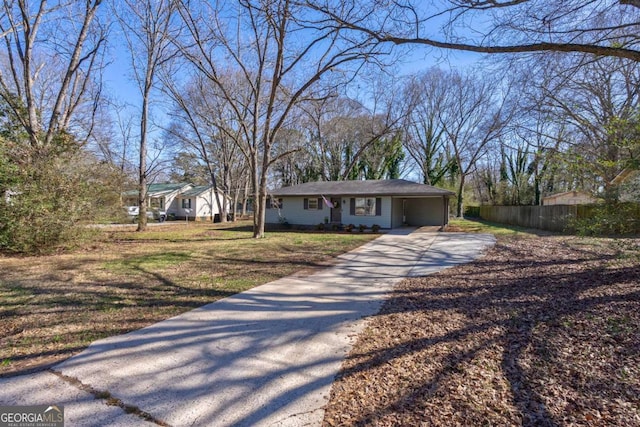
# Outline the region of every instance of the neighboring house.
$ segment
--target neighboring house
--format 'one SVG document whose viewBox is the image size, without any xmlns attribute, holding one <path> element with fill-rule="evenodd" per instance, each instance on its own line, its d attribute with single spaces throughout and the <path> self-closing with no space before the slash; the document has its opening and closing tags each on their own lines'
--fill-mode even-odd
<svg viewBox="0 0 640 427">
<path fill-rule="evenodd" d="M 147 187 L 147 204 L 148 208 L 157 209 L 168 212 L 166 214 L 175 213 L 177 206 L 176 198 L 180 193 L 194 187 L 188 183 L 158 183 L 156 184 L 149 184 Z M 123 193 L 123 202 L 124 206 L 138 206 L 138 190 L 131 190 Z"/>
<path fill-rule="evenodd" d="M 273 190 L 267 203 L 266 223 L 279 223 L 286 222 L 293 225 L 316 225 L 324 222 L 372 226 L 376 224 L 383 228 L 395 228 L 403 225 L 418 226 L 430 225 L 443 227 L 448 224 L 449 212 L 449 199 L 454 196 L 453 192 L 431 186 L 400 179 L 390 180 L 338 181 L 314 182 Z"/>
<path fill-rule="evenodd" d="M 219 220 L 219 211 L 217 202 L 215 200 L 213 186 L 196 186 L 180 193 L 178 197 L 177 210 L 174 214 L 178 219 L 183 219 L 188 218 L 194 220 L 212 220 L 216 218 Z M 220 201 L 220 205 L 225 207 L 228 213 L 230 204 L 228 198 L 224 204 L 219 191 L 218 197 Z"/>
<path fill-rule="evenodd" d="M 166 211 L 168 218 L 174 217 L 175 219 L 210 220 L 219 215 L 218 207 L 217 203 L 210 203 L 214 200 L 212 186 L 194 186 L 188 183 L 161 183 L 157 184 L 150 184 L 147 191 L 148 199 L 148 207 Z M 125 206 L 136 206 L 138 202 L 138 190 L 131 190 L 123 193 L 123 202 Z M 225 206 L 229 206 L 228 200 Z"/>
<path fill-rule="evenodd" d="M 551 205 L 572 205 L 593 204 L 598 202 L 598 199 L 594 197 L 588 193 L 579 191 L 569 191 L 567 192 L 559 193 L 548 196 L 542 198 L 542 205 L 548 206 Z"/>
<path fill-rule="evenodd" d="M 624 202 L 640 202 L 640 170 L 627 168 L 612 180 L 611 184 L 617 187 L 619 201 Z"/>
</svg>

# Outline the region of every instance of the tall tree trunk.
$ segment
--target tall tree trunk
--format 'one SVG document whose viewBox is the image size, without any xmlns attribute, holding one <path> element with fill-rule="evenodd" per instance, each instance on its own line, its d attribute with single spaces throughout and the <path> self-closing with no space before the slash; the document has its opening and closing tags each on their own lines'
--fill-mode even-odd
<svg viewBox="0 0 640 427">
<path fill-rule="evenodd" d="M 253 152 L 251 160 L 251 176 L 253 187 L 254 200 L 253 205 L 253 237 L 263 237 L 259 231 L 258 223 L 259 209 L 260 204 L 259 195 L 260 185 L 258 172 L 257 167 L 257 153 Z"/>
<path fill-rule="evenodd" d="M 456 217 L 461 218 L 463 217 L 463 192 L 465 181 L 466 176 L 464 174 L 460 174 L 460 180 L 459 185 L 457 191 L 456 214 Z"/>
<path fill-rule="evenodd" d="M 220 198 L 220 193 L 218 189 L 217 180 L 214 171 L 209 166 L 210 179 L 213 189 L 212 193 L 215 201 L 212 200 L 212 208 L 214 202 L 218 208 L 220 222 L 226 222 L 226 195 L 222 194 L 223 201 L 221 203 Z M 212 215 L 212 222 L 215 222 L 215 215 Z M 207 159 L 207 163 L 210 164 Z"/>
<path fill-rule="evenodd" d="M 254 231 L 254 238 L 263 238 L 265 233 L 266 213 L 267 182 L 267 175 L 268 163 L 263 162 L 262 171 L 260 175 L 259 186 L 257 193 L 257 201 L 255 215 L 256 227 Z"/>
<path fill-rule="evenodd" d="M 243 194 L 242 209 L 241 214 L 243 218 L 247 216 L 248 197 L 249 191 L 249 179 L 245 177 L 244 189 Z"/>
<path fill-rule="evenodd" d="M 147 155 L 148 119 L 148 114 L 151 90 L 153 81 L 154 65 L 152 62 L 152 53 L 147 52 L 147 67 L 145 76 L 144 89 L 142 95 L 142 106 L 140 128 L 140 148 L 139 181 L 139 214 L 137 231 L 141 232 L 146 230 L 147 226 L 147 173 L 146 159 Z"/>
<path fill-rule="evenodd" d="M 235 188 L 237 189 L 234 192 L 233 201 L 233 205 L 231 209 L 232 215 L 232 222 L 236 222 L 237 220 L 237 208 L 239 200 L 239 188 Z"/>
<path fill-rule="evenodd" d="M 139 210 L 137 231 L 141 232 L 146 230 L 147 226 L 147 169 L 146 165 L 147 147 L 147 135 L 148 95 L 143 95 L 143 103 L 140 127 L 141 131 L 140 142 L 139 175 L 139 193 L 138 204 Z"/>
</svg>

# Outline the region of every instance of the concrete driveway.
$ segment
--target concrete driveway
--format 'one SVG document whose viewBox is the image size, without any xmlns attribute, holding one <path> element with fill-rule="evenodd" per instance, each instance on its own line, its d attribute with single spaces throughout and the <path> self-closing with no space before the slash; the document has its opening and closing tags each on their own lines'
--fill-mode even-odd
<svg viewBox="0 0 640 427">
<path fill-rule="evenodd" d="M 315 426 L 321 423 L 333 380 L 356 338 L 365 325 L 365 318 L 378 312 L 385 296 L 398 281 L 406 277 L 427 275 L 447 267 L 473 260 L 496 241 L 491 235 L 454 233 L 427 233 L 404 229 L 386 234 L 341 257 L 336 265 L 305 277 L 287 277 L 258 287 L 131 333 L 97 341 L 84 351 L 47 371 L 31 375 L 0 379 L 0 405 L 57 404 L 65 407 L 67 426 L 125 425 L 220 426 Z"/>
</svg>

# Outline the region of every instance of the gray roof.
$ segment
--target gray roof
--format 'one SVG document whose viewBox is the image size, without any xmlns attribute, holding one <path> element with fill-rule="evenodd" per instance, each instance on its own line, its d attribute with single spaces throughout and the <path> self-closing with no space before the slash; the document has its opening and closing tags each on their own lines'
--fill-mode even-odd
<svg viewBox="0 0 640 427">
<path fill-rule="evenodd" d="M 311 182 L 289 187 L 284 187 L 270 192 L 272 196 L 316 196 L 320 195 L 329 196 L 400 196 L 413 197 L 454 196 L 453 192 L 435 187 L 401 179 L 392 179 L 390 180 L 368 180 L 346 181 L 329 181 Z"/>
</svg>

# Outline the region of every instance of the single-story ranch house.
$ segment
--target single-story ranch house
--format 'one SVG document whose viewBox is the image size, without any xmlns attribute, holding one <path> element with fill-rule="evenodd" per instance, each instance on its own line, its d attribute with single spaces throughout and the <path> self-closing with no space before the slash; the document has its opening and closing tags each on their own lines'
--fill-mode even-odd
<svg viewBox="0 0 640 427">
<path fill-rule="evenodd" d="M 455 195 L 450 191 L 401 179 L 385 180 L 335 181 L 313 182 L 287 187 L 272 191 L 267 202 L 266 222 L 274 224 L 286 222 L 292 225 L 316 225 L 322 223 L 365 225 L 370 228 L 373 224 L 389 229 L 405 225 L 416 226 L 444 226 L 448 224 L 449 210 L 449 199 Z"/>
<path fill-rule="evenodd" d="M 170 216 L 176 219 L 203 220 L 211 220 L 219 215 L 218 205 L 215 201 L 214 194 L 212 186 L 197 186 L 187 183 L 157 183 L 148 185 L 147 189 L 148 203 L 148 207 L 158 209 L 165 212 Z M 123 202 L 125 206 L 137 206 L 138 191 L 136 189 L 123 193 Z M 227 199 L 226 203 L 227 211 L 229 208 L 229 202 Z"/>
</svg>

